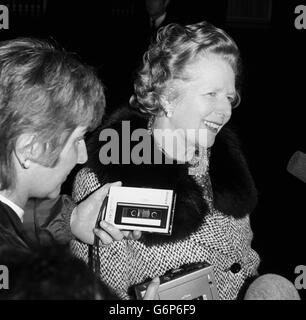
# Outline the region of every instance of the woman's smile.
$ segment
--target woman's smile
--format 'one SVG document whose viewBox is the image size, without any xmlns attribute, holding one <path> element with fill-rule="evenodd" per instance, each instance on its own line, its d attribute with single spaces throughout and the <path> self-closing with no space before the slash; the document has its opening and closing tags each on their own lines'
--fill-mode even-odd
<svg viewBox="0 0 306 320">
<path fill-rule="evenodd" d="M 205 126 L 205 128 L 206 128 L 216 134 L 218 133 L 222 126 L 222 124 L 210 121 L 204 120 L 203 122 Z"/>
</svg>

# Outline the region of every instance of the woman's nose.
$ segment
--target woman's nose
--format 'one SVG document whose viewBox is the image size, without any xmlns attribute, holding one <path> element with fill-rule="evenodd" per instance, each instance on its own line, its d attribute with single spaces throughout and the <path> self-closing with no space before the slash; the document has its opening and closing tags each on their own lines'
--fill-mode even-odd
<svg viewBox="0 0 306 320">
<path fill-rule="evenodd" d="M 86 145 L 84 141 L 84 140 L 80 142 L 80 144 L 78 152 L 78 164 L 83 164 L 87 162 L 88 158 L 87 150 Z"/>
</svg>

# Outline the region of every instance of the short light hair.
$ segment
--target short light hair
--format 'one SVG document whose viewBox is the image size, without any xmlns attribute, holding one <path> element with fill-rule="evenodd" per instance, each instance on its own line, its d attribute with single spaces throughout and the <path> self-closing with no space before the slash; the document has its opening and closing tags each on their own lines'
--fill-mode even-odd
<svg viewBox="0 0 306 320">
<path fill-rule="evenodd" d="M 142 64 L 136 76 L 134 87 L 135 94 L 130 101 L 131 105 L 144 113 L 156 116 L 162 110 L 161 97 L 163 95 L 169 81 L 177 79 L 186 80 L 186 72 L 188 64 L 196 61 L 199 56 L 204 54 L 214 54 L 219 55 L 229 63 L 233 69 L 237 80 L 241 67 L 239 50 L 233 39 L 224 31 L 207 22 L 200 22 L 195 24 L 184 26 L 176 24 L 170 24 L 162 28 L 158 31 L 157 38 L 151 44 L 148 50 L 144 55 Z"/>
<path fill-rule="evenodd" d="M 71 133 L 79 126 L 85 126 L 91 131 L 100 124 L 105 108 L 105 100 L 103 86 L 92 69 L 79 61 L 75 54 L 69 53 L 63 49 L 46 41 L 28 38 L 21 38 L 12 40 L 0 42 L 0 190 L 11 188 L 15 174 L 12 157 L 18 137 L 24 133 L 34 134 L 35 138 L 32 143 L 39 142 L 43 146 L 43 150 L 37 160 L 41 164 L 51 167 L 55 166 L 61 151 Z"/>
</svg>

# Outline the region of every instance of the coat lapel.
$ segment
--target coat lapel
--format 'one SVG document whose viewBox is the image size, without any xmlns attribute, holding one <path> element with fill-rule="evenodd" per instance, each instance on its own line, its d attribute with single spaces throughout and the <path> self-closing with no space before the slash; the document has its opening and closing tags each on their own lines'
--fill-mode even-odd
<svg viewBox="0 0 306 320">
<path fill-rule="evenodd" d="M 0 222 L 2 229 L 3 234 L 2 236 L 6 238 L 6 243 L 11 245 L 20 247 L 28 249 L 32 247 L 32 243 L 25 233 L 23 227 L 22 223 L 16 213 L 10 208 L 6 205 L 1 202 L 0 205 L 1 207 Z M 4 235 L 5 232 L 5 237 Z"/>
</svg>

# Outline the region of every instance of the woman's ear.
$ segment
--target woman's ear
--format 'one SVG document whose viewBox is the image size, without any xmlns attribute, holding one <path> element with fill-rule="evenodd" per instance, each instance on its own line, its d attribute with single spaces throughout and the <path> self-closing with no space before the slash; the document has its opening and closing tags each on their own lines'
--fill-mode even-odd
<svg viewBox="0 0 306 320">
<path fill-rule="evenodd" d="M 31 161 L 36 160 L 41 154 L 43 149 L 41 144 L 38 140 L 37 142 L 35 135 L 26 133 L 24 133 L 19 136 L 16 142 L 15 149 L 15 155 L 22 168 L 27 169 L 31 166 Z"/>
</svg>

